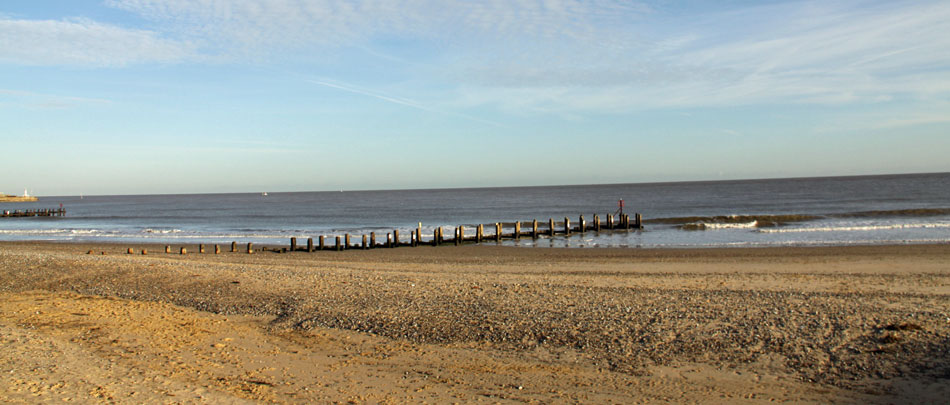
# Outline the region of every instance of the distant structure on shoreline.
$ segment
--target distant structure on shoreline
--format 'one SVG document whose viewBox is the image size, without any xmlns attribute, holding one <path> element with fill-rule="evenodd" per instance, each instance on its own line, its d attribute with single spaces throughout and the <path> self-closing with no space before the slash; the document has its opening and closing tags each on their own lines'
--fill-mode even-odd
<svg viewBox="0 0 950 405">
<path fill-rule="evenodd" d="M 0 202 L 31 202 L 38 201 L 38 198 L 34 196 L 30 196 L 25 188 L 22 196 L 11 195 L 7 195 L 0 192 Z"/>
</svg>

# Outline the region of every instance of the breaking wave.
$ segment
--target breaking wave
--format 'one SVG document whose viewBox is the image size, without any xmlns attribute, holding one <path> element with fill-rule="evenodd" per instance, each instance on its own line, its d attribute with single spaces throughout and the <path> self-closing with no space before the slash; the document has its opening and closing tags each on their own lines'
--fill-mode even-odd
<svg viewBox="0 0 950 405">
<path fill-rule="evenodd" d="M 868 231 L 893 230 L 906 229 L 950 229 L 950 223 L 919 223 L 915 224 L 902 224 L 870 225 L 840 226 L 813 227 L 793 228 L 759 229 L 758 232 L 765 233 L 793 233 L 816 232 L 845 232 Z"/>
</svg>

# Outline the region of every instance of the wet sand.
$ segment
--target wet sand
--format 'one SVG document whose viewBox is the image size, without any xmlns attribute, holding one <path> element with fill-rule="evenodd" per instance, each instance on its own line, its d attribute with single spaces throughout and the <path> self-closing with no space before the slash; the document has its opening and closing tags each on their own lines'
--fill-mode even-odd
<svg viewBox="0 0 950 405">
<path fill-rule="evenodd" d="M 488 246 L 428 247 L 339 252 L 163 254 L 163 246 L 133 246 L 137 252 L 146 247 L 150 254 L 125 255 L 127 245 L 1 243 L 0 248 L 0 402 L 230 403 L 253 402 L 612 402 L 748 402 L 878 403 L 943 401 L 950 392 L 950 245 L 682 250 L 509 248 Z"/>
</svg>

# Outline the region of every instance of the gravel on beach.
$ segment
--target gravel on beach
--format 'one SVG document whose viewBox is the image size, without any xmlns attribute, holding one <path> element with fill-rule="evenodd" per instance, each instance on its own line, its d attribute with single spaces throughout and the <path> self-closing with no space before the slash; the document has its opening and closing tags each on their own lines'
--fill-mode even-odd
<svg viewBox="0 0 950 405">
<path fill-rule="evenodd" d="M 150 245 L 148 255 L 126 255 L 122 246 L 6 244 L 0 247 L 0 292 L 43 290 L 169 303 L 215 313 L 272 316 L 271 329 L 285 331 L 330 328 L 363 332 L 398 340 L 471 348 L 485 347 L 558 361 L 583 361 L 605 369 L 639 376 L 649 367 L 701 362 L 725 368 L 750 365 L 793 375 L 799 380 L 870 392 L 884 388 L 877 382 L 901 377 L 950 384 L 950 245 L 845 248 L 649 251 L 633 249 L 530 249 L 483 247 L 397 249 L 353 252 L 164 255 L 160 247 Z"/>
</svg>

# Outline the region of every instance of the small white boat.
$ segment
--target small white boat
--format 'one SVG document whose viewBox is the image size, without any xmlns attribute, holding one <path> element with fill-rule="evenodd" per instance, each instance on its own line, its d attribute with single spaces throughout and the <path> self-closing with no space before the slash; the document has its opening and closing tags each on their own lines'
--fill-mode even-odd
<svg viewBox="0 0 950 405">
<path fill-rule="evenodd" d="M 263 192 L 262 191 L 261 196 L 268 196 L 268 193 L 267 192 Z"/>
</svg>

